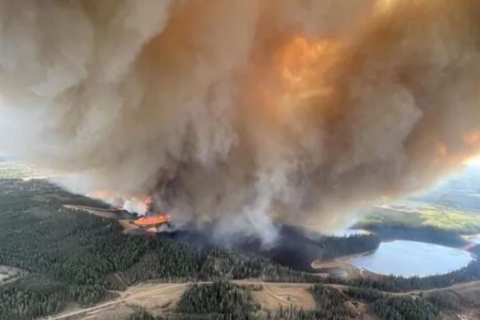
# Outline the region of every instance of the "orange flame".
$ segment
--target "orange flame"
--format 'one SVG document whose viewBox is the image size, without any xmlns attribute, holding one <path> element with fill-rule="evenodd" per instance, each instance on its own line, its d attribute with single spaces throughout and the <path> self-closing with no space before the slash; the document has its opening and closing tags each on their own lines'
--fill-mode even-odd
<svg viewBox="0 0 480 320">
<path fill-rule="evenodd" d="M 144 227 L 151 227 L 167 223 L 171 221 L 171 219 L 170 215 L 162 214 L 159 215 L 150 217 L 144 217 L 137 219 L 134 223 L 139 226 Z"/>
</svg>

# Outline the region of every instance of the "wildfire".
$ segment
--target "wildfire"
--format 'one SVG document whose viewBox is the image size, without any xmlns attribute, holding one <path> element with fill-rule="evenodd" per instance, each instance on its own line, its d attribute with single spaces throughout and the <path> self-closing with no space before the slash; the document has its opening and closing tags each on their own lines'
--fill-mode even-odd
<svg viewBox="0 0 480 320">
<path fill-rule="evenodd" d="M 340 44 L 329 40 L 325 40 L 314 42 L 302 37 L 296 36 L 277 54 L 277 66 L 282 84 L 287 94 L 313 95 L 330 93 L 331 89 L 324 87 L 324 81 L 321 81 L 328 69 L 335 60 L 335 58 L 340 50 Z"/>
<path fill-rule="evenodd" d="M 135 220 L 135 224 L 142 227 L 149 227 L 156 226 L 168 223 L 172 220 L 171 219 L 170 215 L 162 214 L 155 216 L 147 216 L 139 218 L 140 219 Z"/>
<path fill-rule="evenodd" d="M 87 196 L 101 200 L 111 205 L 120 210 L 124 210 L 129 212 L 138 214 L 143 215 L 151 211 L 154 201 L 152 197 L 150 196 L 139 194 L 134 194 L 132 193 L 128 194 L 107 190 L 101 190 L 88 194 Z"/>
<path fill-rule="evenodd" d="M 376 8 L 377 12 L 385 12 L 391 9 L 395 4 L 399 2 L 399 0 L 377 0 L 376 4 Z"/>
<path fill-rule="evenodd" d="M 109 190 L 99 190 L 92 193 L 89 193 L 88 196 L 94 198 L 102 200 L 111 199 L 117 198 L 130 199 L 147 203 L 147 202 L 152 201 L 150 197 L 145 195 L 129 193 L 130 194 L 126 194 Z"/>
<path fill-rule="evenodd" d="M 461 142 L 463 142 L 463 147 L 456 151 L 457 152 L 452 152 L 447 144 L 439 141 L 435 142 L 435 147 L 436 155 L 441 158 L 448 159 L 451 161 L 455 161 L 465 163 L 469 163 L 473 162 L 478 163 L 479 161 L 478 155 L 480 154 L 480 133 L 475 131 L 473 132 L 466 133 L 460 136 Z"/>
<path fill-rule="evenodd" d="M 476 132 L 472 132 L 474 133 L 465 134 L 462 138 L 463 142 L 468 146 L 476 146 L 480 144 L 480 133 Z"/>
<path fill-rule="evenodd" d="M 436 142 L 435 146 L 436 154 L 441 157 L 444 157 L 448 155 L 448 149 L 447 145 L 442 142 Z"/>
<path fill-rule="evenodd" d="M 335 109 L 335 104 L 328 101 L 335 96 L 334 81 L 330 81 L 330 73 L 337 64 L 345 51 L 342 43 L 328 39 L 310 39 L 299 36 L 294 36 L 279 49 L 275 56 L 275 67 L 278 81 L 276 87 L 278 91 L 270 95 L 269 109 L 276 116 L 280 123 L 291 123 L 292 119 L 298 118 L 311 119 L 312 112 L 316 114 L 316 119 L 321 118 L 327 120 L 335 117 L 339 111 Z"/>
</svg>

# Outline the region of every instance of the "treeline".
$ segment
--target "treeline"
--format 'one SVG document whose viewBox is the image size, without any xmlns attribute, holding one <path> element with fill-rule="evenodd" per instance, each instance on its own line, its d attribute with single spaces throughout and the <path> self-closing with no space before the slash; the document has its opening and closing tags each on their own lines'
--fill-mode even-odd
<svg viewBox="0 0 480 320">
<path fill-rule="evenodd" d="M 255 302 L 250 292 L 244 288 L 228 282 L 221 281 L 210 284 L 199 285 L 195 284 L 190 287 L 183 295 L 177 305 L 177 312 L 186 315 L 208 315 L 217 318 L 237 320 L 245 320 L 255 318 L 260 309 L 260 305 Z"/>
<path fill-rule="evenodd" d="M 317 308 L 316 319 L 336 320 L 343 319 L 354 319 L 355 315 L 352 311 L 353 310 L 346 305 L 347 300 L 344 295 L 335 289 L 320 285 L 314 285 L 311 289 L 312 294 L 317 304 Z"/>
<path fill-rule="evenodd" d="M 313 275 L 294 271 L 272 263 L 266 259 L 236 251 L 226 250 L 214 247 L 205 247 L 200 249 L 195 246 L 169 240 L 123 234 L 117 222 L 85 213 L 71 211 L 63 207 L 63 203 L 79 203 L 91 205 L 88 199 L 70 194 L 45 182 L 37 181 L 0 180 L 0 265 L 12 266 L 29 272 L 32 278 L 41 278 L 43 286 L 32 287 L 25 283 L 14 283 L 1 288 L 4 299 L 0 300 L 0 308 L 9 315 L 14 309 L 25 310 L 10 318 L 15 319 L 30 319 L 31 314 L 47 315 L 60 311 L 66 303 L 75 302 L 84 305 L 91 305 L 109 298 L 108 290 L 124 290 L 127 286 L 151 279 L 173 282 L 258 278 L 269 281 L 319 282 L 319 278 Z M 51 282 L 57 288 L 52 291 L 42 289 Z M 16 295 L 25 297 L 17 300 Z"/>
<path fill-rule="evenodd" d="M 451 291 L 441 291 L 437 292 L 429 293 L 426 299 L 434 306 L 439 310 L 452 311 L 459 311 L 464 307 L 468 307 L 473 308 L 476 304 L 478 307 L 478 301 L 475 303 L 469 300 L 462 297 L 458 294 Z"/>
<path fill-rule="evenodd" d="M 227 282 L 218 282 L 211 284 L 193 285 L 184 293 L 177 306 L 177 313 L 179 313 L 184 317 L 195 315 L 205 316 L 205 319 L 259 319 L 311 320 L 315 319 L 330 320 L 338 320 L 355 319 L 355 314 L 347 304 L 347 299 L 339 291 L 332 288 L 316 285 L 311 288 L 311 292 L 317 304 L 316 310 L 303 310 L 295 308 L 293 305 L 289 308 L 281 308 L 277 312 L 261 310 L 259 305 L 254 301 L 251 291 L 255 289 L 241 287 L 237 285 Z M 255 290 L 262 290 L 262 288 L 258 288 Z"/>
<path fill-rule="evenodd" d="M 433 226 L 414 226 L 396 225 L 362 224 L 357 227 L 374 232 L 379 236 L 381 240 L 404 240 L 424 242 L 453 247 L 463 247 L 466 243 L 459 233 L 451 231 L 439 229 Z"/>
<path fill-rule="evenodd" d="M 382 291 L 391 292 L 400 292 L 416 290 L 426 290 L 436 288 L 442 288 L 450 286 L 454 284 L 479 280 L 480 278 L 480 261 L 474 260 L 467 266 L 463 268 L 446 274 L 423 277 L 411 277 L 407 278 L 396 276 L 383 276 L 380 278 L 376 277 L 374 278 L 370 277 L 349 279 L 345 279 L 330 277 L 323 280 L 328 283 L 344 284 L 345 285 L 356 287 L 370 288 Z"/>
<path fill-rule="evenodd" d="M 400 296 L 396 297 L 390 297 L 378 300 L 373 303 L 372 309 L 374 313 L 382 319 L 387 320 L 433 320 L 437 318 L 439 312 L 432 304 L 422 299 L 406 296 Z"/>
<path fill-rule="evenodd" d="M 324 248 L 323 257 L 324 260 L 331 259 L 343 256 L 363 253 L 375 250 L 379 247 L 381 241 L 380 237 L 374 234 L 363 234 L 359 235 L 353 235 L 346 237 L 324 236 L 326 237 L 321 238 L 320 243 Z"/>
<path fill-rule="evenodd" d="M 13 320 L 22 319 L 32 319 L 41 317 L 60 312 L 69 302 L 74 302 L 82 306 L 88 306 L 92 304 L 97 303 L 108 297 L 113 297 L 116 295 L 106 291 L 102 286 L 70 286 L 52 279 L 38 275 L 28 275 L 16 282 L 0 286 L 0 319 L 9 319 Z"/>
<path fill-rule="evenodd" d="M 150 314 L 144 309 L 142 308 L 136 307 L 133 313 L 128 316 L 127 320 L 155 320 L 157 319 Z"/>
<path fill-rule="evenodd" d="M 344 291 L 340 291 L 334 288 L 318 285 L 311 286 L 310 290 L 317 304 L 315 310 L 304 310 L 292 305 L 286 308 L 282 307 L 276 311 L 262 310 L 252 297 L 253 290 L 262 290 L 263 288 L 250 288 L 242 287 L 226 282 L 218 282 L 211 284 L 194 284 L 184 293 L 177 306 L 175 312 L 169 315 L 155 318 L 145 310 L 136 308 L 128 320 L 154 320 L 207 319 L 215 319 L 219 320 L 234 319 L 267 320 L 349 320 L 358 319 L 365 311 L 360 312 L 355 308 L 356 302 L 360 301 L 366 305 L 368 313 L 382 320 L 432 320 L 441 318 L 449 318 L 464 307 L 474 308 L 478 306 L 467 302 L 452 293 L 446 292 L 431 293 L 425 297 L 421 294 L 417 296 L 406 295 L 398 296 L 383 293 L 374 289 L 356 288 L 349 288 Z"/>
<path fill-rule="evenodd" d="M 237 251 L 210 247 L 199 248 L 195 246 L 169 240 L 123 234 L 117 222 L 89 214 L 71 211 L 63 207 L 63 203 L 76 203 L 77 199 L 85 205 L 91 205 L 88 199 L 70 194 L 45 182 L 35 181 L 0 180 L 0 265 L 12 266 L 29 272 L 30 276 L 23 281 L 19 281 L 0 287 L 0 319 L 28 319 L 60 312 L 67 303 L 75 302 L 84 305 L 91 305 L 110 298 L 109 290 L 124 290 L 127 286 L 152 279 L 171 282 L 200 281 L 221 281 L 237 279 L 252 278 L 276 282 L 337 283 L 389 291 L 403 291 L 447 286 L 456 283 L 480 279 L 480 267 L 475 261 L 467 267 L 446 275 L 423 278 L 384 277 L 380 280 L 368 279 L 356 279 L 348 280 L 333 278 L 324 279 L 312 274 L 299 272 L 277 265 L 266 259 Z M 319 310 L 313 312 L 291 309 L 291 313 L 305 318 L 318 316 Z M 333 319 L 344 311 L 339 309 L 321 316 Z M 347 250 L 346 245 L 342 243 L 330 255 Z M 374 243 L 370 238 L 357 248 L 364 248 Z M 333 305 L 343 305 L 331 299 Z"/>
<path fill-rule="evenodd" d="M 264 258 L 234 250 L 228 250 L 206 245 L 201 250 L 194 245 L 176 242 L 172 240 L 123 234 L 121 228 L 116 222 L 89 214 L 71 211 L 51 199 L 58 196 L 66 197 L 70 194 L 48 184 L 36 182 L 21 182 L 22 190 L 8 194 L 9 203 L 8 209 L 2 210 L 1 204 L 4 199 L 0 193 L 0 217 L 2 221 L 0 228 L 0 264 L 16 267 L 34 273 L 47 274 L 57 280 L 79 285 L 105 285 L 107 289 L 120 289 L 132 284 L 152 279 L 159 279 L 167 281 L 212 280 L 225 279 L 260 278 L 266 281 L 286 281 L 311 282 L 318 277 L 279 266 Z M 27 192 L 28 197 L 23 197 L 24 191 L 32 188 L 35 192 Z M 121 280 L 116 276 L 111 276 L 116 273 L 120 276 Z"/>
<path fill-rule="evenodd" d="M 0 286 L 0 319 L 9 319 L 13 320 L 32 319 L 59 312 L 63 309 L 67 302 L 66 291 L 64 286 L 60 284 L 48 281 L 40 282 L 35 277 L 27 276 L 28 277 L 16 283 L 3 286 Z M 33 280 L 36 284 L 30 284 Z"/>
<path fill-rule="evenodd" d="M 432 320 L 436 319 L 442 309 L 450 309 L 450 305 L 448 308 L 445 302 L 439 304 L 435 298 L 424 298 L 417 296 L 412 296 L 408 295 L 402 296 L 393 296 L 385 294 L 373 289 L 355 288 L 349 288 L 344 292 L 350 297 L 356 300 L 361 300 L 367 303 L 371 311 L 381 319 L 386 320 Z"/>
</svg>

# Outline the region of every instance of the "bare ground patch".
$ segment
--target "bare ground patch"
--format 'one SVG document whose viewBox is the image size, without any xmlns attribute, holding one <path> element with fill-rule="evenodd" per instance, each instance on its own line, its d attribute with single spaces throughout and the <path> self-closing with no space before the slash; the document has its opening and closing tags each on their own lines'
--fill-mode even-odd
<svg viewBox="0 0 480 320">
<path fill-rule="evenodd" d="M 74 320 L 87 319 L 92 320 L 115 319 L 126 319 L 133 310 L 136 305 L 144 308 L 154 315 L 159 315 L 165 312 L 169 313 L 175 308 L 176 304 L 189 284 L 187 283 L 147 283 L 128 288 L 126 291 L 120 293 L 120 297 L 116 299 L 88 308 L 68 311 L 53 317 L 45 318 L 53 320 Z"/>
<path fill-rule="evenodd" d="M 253 295 L 257 302 L 261 305 L 263 309 L 272 310 L 272 311 L 281 309 L 279 307 L 287 308 L 293 305 L 299 309 L 308 310 L 313 310 L 317 307 L 315 301 L 308 288 L 304 286 L 294 286 L 286 284 L 280 284 L 262 283 L 261 290 L 253 291 Z"/>
<path fill-rule="evenodd" d="M 0 264 L 0 285 L 4 285 L 5 284 L 16 280 L 25 275 L 27 273 L 24 271 L 16 268 L 5 266 L 1 266 Z"/>
</svg>

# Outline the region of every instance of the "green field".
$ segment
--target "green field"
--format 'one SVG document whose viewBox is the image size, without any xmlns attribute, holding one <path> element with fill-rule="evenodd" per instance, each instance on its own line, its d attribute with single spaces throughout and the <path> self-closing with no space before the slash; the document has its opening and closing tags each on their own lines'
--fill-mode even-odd
<svg viewBox="0 0 480 320">
<path fill-rule="evenodd" d="M 379 206 L 375 207 L 359 222 L 359 226 L 368 226 L 383 225 L 411 227 L 413 228 L 422 227 L 433 227 L 442 230 L 454 232 L 465 235 L 468 235 L 480 233 L 480 214 L 464 210 L 437 205 L 416 205 L 413 210 L 410 203 L 407 209 L 405 206 Z"/>
<path fill-rule="evenodd" d="M 37 171 L 32 168 L 20 163 L 14 162 L 0 162 L 0 179 L 19 179 L 34 178 L 38 178 L 46 175 Z"/>
</svg>

